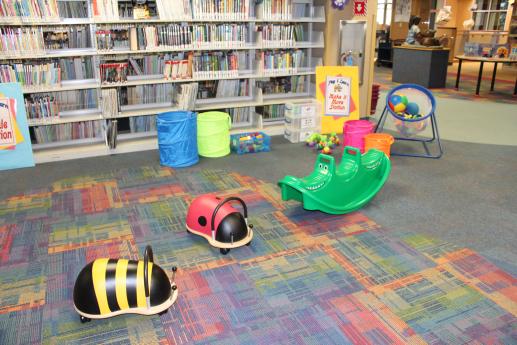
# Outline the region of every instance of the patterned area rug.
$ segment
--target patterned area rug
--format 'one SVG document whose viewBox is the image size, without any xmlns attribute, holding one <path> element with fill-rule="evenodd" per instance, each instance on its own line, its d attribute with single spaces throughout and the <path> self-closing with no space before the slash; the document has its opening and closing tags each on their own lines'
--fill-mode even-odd
<svg viewBox="0 0 517 345">
<path fill-rule="evenodd" d="M 473 251 L 419 235 L 386 230 L 358 212 L 344 216 L 334 216 L 304 211 L 296 202 L 282 203 L 277 186 L 248 177 L 222 171 L 188 170 L 175 171 L 166 168 L 144 167 L 97 176 L 76 178 L 58 182 L 46 189 L 32 191 L 0 201 L 0 344 L 269 344 L 517 344 L 517 280 Z M 163 316 L 123 316 L 81 324 L 72 304 L 72 290 L 77 274 L 87 262 L 99 257 L 137 258 L 148 243 L 153 246 L 155 261 L 168 272 L 174 264 L 179 267 L 177 282 L 180 294 L 177 303 Z M 246 200 L 256 232 L 252 245 L 233 250 L 224 257 L 203 239 L 185 232 L 184 220 L 189 203 L 196 195 L 216 191 L 222 196 L 237 195 Z"/>
<path fill-rule="evenodd" d="M 497 78 L 494 91 L 490 93 L 491 78 L 483 77 L 481 84 L 480 93 L 477 97 L 475 93 L 477 82 L 477 75 L 462 73 L 461 77 L 459 90 L 455 90 L 456 76 L 456 71 L 447 73 L 446 88 L 435 88 L 431 89 L 433 93 L 436 97 L 440 97 L 460 99 L 474 101 L 482 101 L 497 102 L 513 104 L 517 104 L 517 96 L 512 96 L 515 84 L 515 80 L 505 80 Z M 374 83 L 381 85 L 381 91 L 388 91 L 401 83 L 392 82 L 392 69 L 384 67 L 375 67 Z M 379 102 L 384 104 L 385 100 L 380 98 Z"/>
</svg>

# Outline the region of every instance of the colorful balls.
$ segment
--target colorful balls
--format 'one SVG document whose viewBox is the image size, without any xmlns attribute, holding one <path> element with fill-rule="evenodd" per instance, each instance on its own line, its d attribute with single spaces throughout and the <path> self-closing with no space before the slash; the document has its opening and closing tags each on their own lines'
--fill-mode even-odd
<svg viewBox="0 0 517 345">
<path fill-rule="evenodd" d="M 406 106 L 403 102 L 403 100 L 401 96 L 399 95 L 393 95 L 390 97 L 389 104 L 390 108 L 395 112 L 397 113 L 404 112 L 406 108 Z"/>
<path fill-rule="evenodd" d="M 410 114 L 413 115 L 417 115 L 419 112 L 419 107 L 416 103 L 412 102 L 409 102 L 406 107 L 405 111 Z"/>
</svg>

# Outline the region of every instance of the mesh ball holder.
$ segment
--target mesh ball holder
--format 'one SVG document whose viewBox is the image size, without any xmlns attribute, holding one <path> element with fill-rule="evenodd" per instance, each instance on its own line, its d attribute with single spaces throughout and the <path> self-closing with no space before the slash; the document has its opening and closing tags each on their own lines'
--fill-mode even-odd
<svg viewBox="0 0 517 345">
<path fill-rule="evenodd" d="M 391 156 L 405 156 L 414 157 L 433 158 L 437 159 L 441 157 L 443 153 L 443 149 L 441 143 L 435 114 L 436 102 L 434 97 L 428 89 L 416 84 L 401 84 L 390 90 L 386 97 L 386 105 L 373 132 L 382 133 L 388 114 L 391 115 L 395 122 L 395 127 L 402 136 L 394 136 L 395 142 L 399 140 L 401 141 L 418 142 L 422 143 L 425 153 L 413 153 L 397 152 L 392 149 Z M 420 99 L 419 105 L 422 110 L 424 108 L 421 103 L 427 103 L 426 113 L 422 117 L 414 119 L 407 119 L 399 115 L 392 110 L 389 105 L 389 101 L 394 94 L 400 94 L 411 95 L 407 98 L 414 98 L 416 97 Z M 424 130 L 429 122 L 431 123 L 432 138 L 418 138 L 414 136 Z M 429 145 L 432 144 L 437 145 L 437 153 L 432 155 Z"/>
</svg>

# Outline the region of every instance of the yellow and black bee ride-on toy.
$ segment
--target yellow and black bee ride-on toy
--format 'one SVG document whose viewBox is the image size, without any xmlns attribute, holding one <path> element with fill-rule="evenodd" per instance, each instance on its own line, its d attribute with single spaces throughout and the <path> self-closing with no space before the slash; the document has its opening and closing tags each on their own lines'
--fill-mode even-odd
<svg viewBox="0 0 517 345">
<path fill-rule="evenodd" d="M 75 309 L 79 313 L 81 322 L 87 322 L 93 319 L 101 319 L 123 314 L 135 313 L 144 315 L 161 314 L 165 313 L 178 298 L 178 291 L 175 282 L 176 267 L 172 267 L 172 283 L 168 278 L 164 270 L 153 262 L 153 255 L 151 247 L 147 246 L 145 250 L 144 260 L 110 259 L 106 258 L 96 259 L 83 268 L 76 279 L 73 295 Z"/>
</svg>

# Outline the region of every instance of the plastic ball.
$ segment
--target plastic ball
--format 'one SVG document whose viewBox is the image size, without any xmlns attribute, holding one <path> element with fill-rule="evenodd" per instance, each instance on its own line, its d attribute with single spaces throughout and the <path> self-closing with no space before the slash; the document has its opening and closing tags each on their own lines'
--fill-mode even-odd
<svg viewBox="0 0 517 345">
<path fill-rule="evenodd" d="M 401 102 L 405 105 L 407 106 L 408 102 L 409 102 L 407 97 L 404 95 L 399 95 L 401 98 Z"/>
<path fill-rule="evenodd" d="M 393 95 L 390 97 L 389 104 L 390 107 L 395 113 L 404 112 L 406 108 L 406 106 L 402 101 L 402 97 L 399 95 Z"/>
<path fill-rule="evenodd" d="M 419 108 L 418 104 L 417 104 L 413 102 L 409 102 L 406 107 L 406 112 L 412 115 L 417 115 L 419 112 Z"/>
</svg>

